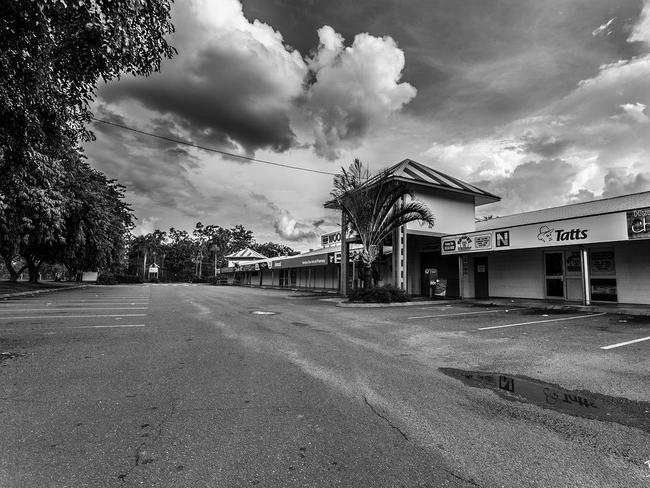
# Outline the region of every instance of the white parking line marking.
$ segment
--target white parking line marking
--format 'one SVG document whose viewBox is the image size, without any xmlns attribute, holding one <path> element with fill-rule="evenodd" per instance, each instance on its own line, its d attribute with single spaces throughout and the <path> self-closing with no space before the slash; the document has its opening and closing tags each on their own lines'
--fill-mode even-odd
<svg viewBox="0 0 650 488">
<path fill-rule="evenodd" d="M 650 336 L 642 338 L 633 340 L 615 344 L 601 347 L 601 349 L 606 350 L 624 346 L 644 341 L 649 340 L 650 340 Z"/>
<path fill-rule="evenodd" d="M 599 313 L 579 316 L 566 317 L 555 319 L 542 320 L 518 323 L 513 324 L 509 324 L 494 326 L 480 328 L 477 330 L 487 330 L 503 328 L 534 324 L 543 323 L 563 321 L 576 319 L 593 317 L 603 315 L 604 315 L 608 312 Z"/>
<path fill-rule="evenodd" d="M 88 326 L 64 327 L 67 329 L 77 329 L 92 328 L 90 329 L 97 328 L 124 328 L 141 327 L 145 327 L 145 325 L 143 324 L 136 324 L 132 325 L 110 325 Z"/>
<path fill-rule="evenodd" d="M 0 317 L 0 320 L 9 320 L 32 319 L 58 319 L 79 318 L 102 317 L 136 317 L 147 316 L 147 314 L 103 314 L 91 315 L 85 314 L 87 315 L 69 315 L 49 316 L 45 315 L 37 316 L 26 316 L 4 317 Z"/>
<path fill-rule="evenodd" d="M 3 328 L 2 331 L 3 333 L 13 331 L 27 332 L 52 331 L 58 331 L 70 329 L 100 328 L 128 328 L 145 327 L 145 324 L 141 324 L 125 325 L 120 324 L 118 325 L 111 325 L 89 326 L 56 327 L 35 327 L 29 328 L 25 327 L 15 328 Z"/>
<path fill-rule="evenodd" d="M 481 314 L 490 313 L 505 312 L 509 312 L 511 309 L 502 309 L 498 310 L 491 310 L 481 311 L 467 312 L 463 312 L 448 314 L 429 315 L 421 316 L 415 316 L 407 317 L 407 319 L 419 319 L 428 318 L 447 317 L 465 315 Z"/>
<path fill-rule="evenodd" d="M 149 307 L 91 307 L 87 308 L 83 307 L 74 307 L 70 308 L 26 308 L 18 309 L 14 308 L 8 309 L 0 309 L 0 312 L 27 312 L 46 311 L 50 312 L 55 311 L 59 312 L 62 311 L 76 311 L 99 310 L 147 310 Z"/>
</svg>

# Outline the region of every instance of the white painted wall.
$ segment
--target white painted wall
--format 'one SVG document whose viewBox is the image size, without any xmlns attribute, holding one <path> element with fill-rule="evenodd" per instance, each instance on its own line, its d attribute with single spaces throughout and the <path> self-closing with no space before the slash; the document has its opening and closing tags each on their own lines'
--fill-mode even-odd
<svg viewBox="0 0 650 488">
<path fill-rule="evenodd" d="M 615 255 L 618 301 L 619 303 L 642 304 L 650 304 L 650 240 L 638 240 L 638 241 L 626 243 L 621 243 L 615 246 Z"/>
<path fill-rule="evenodd" d="M 489 293 L 490 297 L 503 297 L 544 299 L 545 294 L 544 285 L 543 254 L 542 250 L 522 250 L 520 251 L 497 252 L 488 254 Z"/>
<path fill-rule="evenodd" d="M 475 231 L 474 222 L 474 207 L 473 198 L 462 194 L 446 193 L 442 195 L 438 194 L 427 194 L 421 191 L 415 191 L 414 195 L 416 200 L 426 205 L 434 215 L 436 222 L 434 228 L 429 228 L 428 224 L 420 224 L 418 221 L 407 224 L 407 230 L 419 233 L 433 234 L 437 235 L 470 232 Z"/>
</svg>

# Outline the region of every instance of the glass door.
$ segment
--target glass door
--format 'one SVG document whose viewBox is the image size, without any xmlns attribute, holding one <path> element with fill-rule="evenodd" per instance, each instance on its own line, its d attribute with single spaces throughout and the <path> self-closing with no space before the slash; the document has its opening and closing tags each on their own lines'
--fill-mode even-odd
<svg viewBox="0 0 650 488">
<path fill-rule="evenodd" d="M 564 266 L 563 252 L 559 252 L 549 252 L 545 253 L 545 279 L 546 297 L 549 298 L 565 299 Z"/>
</svg>

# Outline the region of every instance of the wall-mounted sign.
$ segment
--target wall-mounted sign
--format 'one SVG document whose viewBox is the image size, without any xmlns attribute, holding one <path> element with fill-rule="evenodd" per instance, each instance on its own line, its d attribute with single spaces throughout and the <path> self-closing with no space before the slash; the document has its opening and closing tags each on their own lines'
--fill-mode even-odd
<svg viewBox="0 0 650 488">
<path fill-rule="evenodd" d="M 442 242 L 442 254 L 460 254 L 468 252 L 477 252 L 489 250 L 500 251 L 514 249 L 519 249 L 552 247 L 620 241 L 627 241 L 632 230 L 630 216 L 631 212 L 621 212 L 594 216 L 518 226 L 505 229 L 500 229 L 443 237 Z M 637 219 L 634 229 L 639 236 L 633 238 L 650 238 L 650 209 L 638 210 L 632 219 Z"/>
<path fill-rule="evenodd" d="M 501 231 L 495 232 L 495 246 L 498 247 L 506 247 L 510 246 L 510 234 L 508 230 L 503 230 L 505 231 Z"/>
<path fill-rule="evenodd" d="M 646 239 L 650 238 L 650 208 L 644 208 L 626 212 L 628 239 Z"/>
<path fill-rule="evenodd" d="M 328 247 L 339 244 L 341 241 L 341 231 L 337 231 L 321 235 L 321 247 Z M 353 240 L 358 236 L 352 232 L 348 232 L 347 237 L 348 240 Z"/>
</svg>

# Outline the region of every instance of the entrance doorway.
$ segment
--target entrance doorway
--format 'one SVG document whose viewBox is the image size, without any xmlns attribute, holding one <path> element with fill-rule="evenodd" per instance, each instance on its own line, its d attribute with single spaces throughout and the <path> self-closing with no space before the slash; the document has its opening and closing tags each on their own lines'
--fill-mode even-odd
<svg viewBox="0 0 650 488">
<path fill-rule="evenodd" d="M 474 271 L 475 293 L 475 298 L 488 298 L 489 296 L 488 264 L 488 256 L 474 257 Z"/>
<path fill-rule="evenodd" d="M 559 299 L 565 299 L 564 266 L 564 261 L 563 252 L 547 252 L 544 254 L 545 258 L 545 282 L 546 298 Z"/>
</svg>

